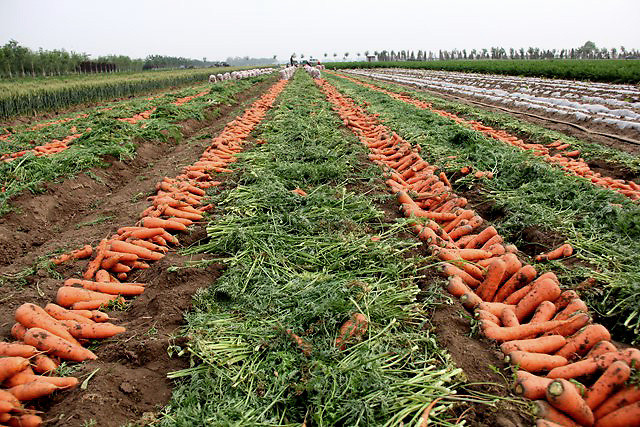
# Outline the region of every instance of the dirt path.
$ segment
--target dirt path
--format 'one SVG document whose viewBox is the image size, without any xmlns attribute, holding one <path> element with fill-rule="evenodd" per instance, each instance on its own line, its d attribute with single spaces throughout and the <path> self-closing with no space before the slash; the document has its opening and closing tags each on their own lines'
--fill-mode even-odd
<svg viewBox="0 0 640 427">
<path fill-rule="evenodd" d="M 217 117 L 203 122 L 191 121 L 182 125 L 184 133 L 188 138 L 179 144 L 155 142 L 141 143 L 135 159 L 128 161 L 110 160 L 111 166 L 48 186 L 47 192 L 40 195 L 25 194 L 14 201 L 19 210 L 0 219 L 0 243 L 4 248 L 0 257 L 0 289 L 4 290 L 0 315 L 0 329 L 3 339 L 8 338 L 16 308 L 24 302 L 30 302 L 43 306 L 54 299 L 62 277 L 81 276 L 87 261 L 66 264 L 51 270 L 38 260 L 48 260 L 50 252 L 63 248 L 71 249 L 94 243 L 114 233 L 118 227 L 134 223 L 147 205 L 146 197 L 155 191 L 155 184 L 165 176 L 177 176 L 183 167 L 197 160 L 215 134 L 273 84 L 274 79 L 269 79 L 238 95 L 235 105 L 222 107 Z M 175 272 L 166 271 L 170 265 L 181 265 L 194 258 L 171 254 L 130 279 L 148 284 L 147 291 L 132 302 L 128 310 L 112 314 L 128 332 L 111 339 L 102 341 L 94 350 L 99 360 L 72 366 L 72 374 L 82 381 L 93 373 L 86 390 L 79 389 L 35 402 L 35 407 L 44 411 L 44 419 L 57 426 L 114 426 L 151 417 L 169 400 L 172 383 L 165 377 L 168 372 L 188 367 L 188 361 L 180 358 L 170 358 L 167 351 L 172 335 L 182 323 L 184 312 L 188 310 L 195 290 L 208 285 L 218 277 L 222 267 L 216 264 L 203 269 L 180 269 Z M 199 224 L 181 236 L 181 245 L 186 246 L 204 237 L 204 224 Z"/>
</svg>

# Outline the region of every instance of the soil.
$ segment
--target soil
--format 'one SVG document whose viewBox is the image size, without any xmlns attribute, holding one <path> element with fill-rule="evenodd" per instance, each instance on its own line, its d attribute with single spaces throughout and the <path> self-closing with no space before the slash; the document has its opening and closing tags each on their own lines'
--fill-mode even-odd
<svg viewBox="0 0 640 427">
<path fill-rule="evenodd" d="M 274 82 L 269 79 L 238 95 L 234 105 L 221 107 L 219 112 L 202 122 L 191 120 L 181 124 L 185 139 L 179 144 L 168 142 L 140 142 L 137 156 L 131 160 L 106 159 L 111 166 L 47 185 L 42 195 L 23 194 L 11 202 L 17 210 L 0 218 L 0 288 L 3 292 L 0 309 L 0 335 L 8 340 L 16 308 L 27 301 L 43 306 L 54 300 L 62 278 L 79 277 L 86 268 L 87 260 L 63 264 L 50 271 L 42 261 L 50 258 L 52 252 L 78 248 L 86 244 L 96 244 L 100 239 L 110 236 L 121 226 L 133 224 L 148 205 L 146 197 L 155 191 L 155 184 L 165 176 L 177 176 L 182 168 L 198 159 L 212 137 Z M 109 313 L 128 331 L 108 340 L 101 340 L 94 350 L 99 360 L 71 366 L 74 375 L 89 385 L 85 388 L 57 394 L 53 397 L 34 402 L 30 406 L 43 411 L 47 421 L 54 426 L 120 426 L 129 422 L 152 422 L 158 410 L 167 403 L 171 394 L 171 383 L 166 377 L 166 373 L 188 367 L 188 361 L 183 358 L 170 357 L 167 350 L 183 321 L 183 314 L 189 310 L 193 294 L 200 288 L 208 286 L 221 274 L 222 266 L 215 264 L 202 269 L 191 268 L 168 272 L 167 267 L 200 258 L 196 256 L 183 257 L 171 251 L 167 256 L 128 280 L 147 283 L 146 292 L 132 302 L 127 310 Z M 187 246 L 203 238 L 206 233 L 203 224 L 197 225 L 180 236 L 181 246 Z"/>
</svg>

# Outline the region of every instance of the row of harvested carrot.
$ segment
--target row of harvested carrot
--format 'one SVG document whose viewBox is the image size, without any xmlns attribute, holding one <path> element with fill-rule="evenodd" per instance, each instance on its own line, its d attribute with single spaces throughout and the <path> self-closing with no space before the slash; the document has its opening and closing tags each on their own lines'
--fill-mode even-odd
<svg viewBox="0 0 640 427">
<path fill-rule="evenodd" d="M 381 166 L 389 176 L 387 184 L 396 195 L 405 215 L 413 220 L 410 224 L 421 240 L 427 243 L 431 252 L 442 261 L 442 273 L 450 278 L 446 289 L 460 299 L 464 306 L 475 311 L 485 337 L 500 342 L 507 361 L 518 368 L 515 392 L 536 401 L 539 426 L 640 426 L 640 389 L 627 383 L 633 365 L 640 362 L 640 351 L 632 348 L 618 349 L 610 340 L 610 333 L 601 325 L 593 324 L 586 305 L 573 290 L 563 291 L 555 273 L 538 274 L 532 265 L 524 265 L 516 255 L 517 247 L 504 244 L 502 237 L 473 210 L 465 208 L 468 200 L 455 194 L 446 176 L 421 158 L 419 151 L 379 122 L 375 115 L 369 114 L 324 80 L 317 80 L 318 84 L 344 122 L 370 150 L 369 158 Z M 568 256 L 573 252 L 571 246 L 563 246 L 553 253 L 543 255 L 540 260 Z M 581 378 L 589 387 L 572 381 Z"/>
<path fill-rule="evenodd" d="M 622 194 L 635 201 L 640 199 L 640 185 L 634 182 L 621 179 L 616 179 L 609 176 L 602 176 L 599 172 L 594 172 L 582 158 L 577 158 L 580 154 L 579 150 L 565 151 L 571 148 L 571 144 L 560 140 L 555 141 L 546 145 L 534 143 L 527 143 L 503 130 L 496 130 L 475 120 L 467 120 L 449 112 L 433 108 L 430 103 L 412 98 L 406 95 L 399 94 L 342 74 L 331 73 L 378 92 L 384 93 L 394 98 L 422 109 L 429 110 L 443 117 L 449 118 L 459 124 L 470 127 L 490 137 L 523 150 L 531 150 L 534 155 L 542 157 L 546 162 L 556 165 L 569 174 L 586 178 L 596 185 Z M 552 150 L 556 153 L 551 155 Z"/>
<path fill-rule="evenodd" d="M 49 304 L 43 309 L 27 302 L 17 309 L 12 334 L 17 341 L 13 343 L 0 343 L 0 381 L 8 390 L 0 390 L 0 425 L 39 426 L 42 421 L 34 412 L 24 408 L 21 403 L 50 394 L 57 390 L 75 387 L 78 383 L 77 378 L 48 376 L 58 367 L 58 359 L 79 362 L 98 358 L 94 353 L 82 346 L 87 340 L 107 338 L 123 332 L 125 328 L 108 323 L 108 315 L 98 310 L 113 301 L 123 301 L 123 297 L 141 295 L 146 287 L 141 283 L 123 283 L 134 270 L 150 268 L 148 262 L 160 260 L 168 252 L 170 244 L 177 244 L 178 240 L 170 232 L 183 231 L 195 221 L 200 221 L 210 205 L 203 206 L 204 189 L 219 185 L 208 173 L 229 171 L 229 164 L 236 161 L 235 154 L 242 150 L 242 142 L 263 118 L 288 81 L 277 83 L 239 117 L 230 122 L 194 164 L 186 167 L 176 179 L 165 178 L 156 186 L 157 194 L 149 198 L 151 205 L 142 212 L 139 223 L 131 227 L 122 227 L 111 238 L 102 240 L 94 251 L 90 245 L 53 259 L 56 265 L 72 260 L 91 258 L 82 279 L 68 278 L 57 292 L 56 304 Z"/>
<path fill-rule="evenodd" d="M 55 139 L 47 143 L 37 146 L 32 149 L 9 153 L 0 156 L 0 161 L 8 162 L 32 152 L 36 156 L 50 155 L 61 152 L 69 148 L 69 143 L 83 135 L 82 133 L 78 133 L 74 125 L 71 129 L 71 134 L 61 140 Z M 143 120 L 148 120 L 157 107 L 143 111 L 127 118 L 117 118 L 118 121 L 135 124 Z M 71 118 L 61 119 L 37 125 L 27 130 L 34 130 L 54 124 L 69 122 L 78 118 L 87 118 L 88 114 L 81 114 Z M 196 98 L 206 95 L 210 91 L 203 91 L 195 95 L 179 98 L 171 104 L 178 106 L 182 105 Z M 2 136 L 7 139 L 11 134 L 6 134 Z M 158 96 L 147 98 L 148 101 L 158 97 Z M 102 110 L 109 110 L 114 107 L 107 107 Z M 91 131 L 91 128 L 87 128 L 85 132 Z"/>
</svg>

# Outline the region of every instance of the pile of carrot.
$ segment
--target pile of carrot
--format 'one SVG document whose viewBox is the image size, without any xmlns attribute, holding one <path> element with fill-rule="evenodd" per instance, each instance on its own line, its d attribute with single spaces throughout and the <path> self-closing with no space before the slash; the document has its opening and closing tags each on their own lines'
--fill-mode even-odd
<svg viewBox="0 0 640 427">
<path fill-rule="evenodd" d="M 229 164 L 236 161 L 235 154 L 242 150 L 242 143 L 264 117 L 288 82 L 284 80 L 275 84 L 239 117 L 229 123 L 196 163 L 183 169 L 183 173 L 174 179 L 165 178 L 156 185 L 157 193 L 149 198 L 150 206 L 142 212 L 140 220 L 135 226 L 122 227 L 111 237 L 100 242 L 95 249 L 89 245 L 53 260 L 57 264 L 72 260 L 92 257 L 82 278 L 68 278 L 58 290 L 55 303 L 48 304 L 43 308 L 26 302 L 16 310 L 16 321 L 11 331 L 14 342 L 0 342 L 0 383 L 8 390 L 0 390 L 0 425 L 40 426 L 43 421 L 31 410 L 25 409 L 21 403 L 51 394 L 56 391 L 75 387 L 79 383 L 76 378 L 51 376 L 62 360 L 80 362 L 98 358 L 95 354 L 83 346 L 90 340 L 107 338 L 125 332 L 125 328 L 108 322 L 110 317 L 100 310 L 112 302 L 142 294 L 146 288 L 144 283 L 124 282 L 135 269 L 145 269 L 151 267 L 148 263 L 162 259 L 169 250 L 170 245 L 178 244 L 178 240 L 172 233 L 183 231 L 194 222 L 201 220 L 205 211 L 210 209 L 210 205 L 203 206 L 204 189 L 219 185 L 208 173 L 229 171 Z"/>
<path fill-rule="evenodd" d="M 388 174 L 387 184 L 396 196 L 415 233 L 442 262 L 442 273 L 449 278 L 447 290 L 467 308 L 474 311 L 481 324 L 481 331 L 486 337 L 499 343 L 506 361 L 517 367 L 516 393 L 536 401 L 539 426 L 640 426 L 640 389 L 627 383 L 632 367 L 640 363 L 640 351 L 633 348 L 619 348 L 612 343 L 609 331 L 601 325 L 593 323 L 587 307 L 575 291 L 561 289 L 559 279 L 551 271 L 540 275 L 532 265 L 524 264 L 517 256 L 517 247 L 505 243 L 494 227 L 487 224 L 475 211 L 466 208 L 467 200 L 454 194 L 446 176 L 421 158 L 418 149 L 380 123 L 376 116 L 368 113 L 324 80 L 315 80 L 343 121 L 370 150 L 369 158 Z M 569 250 L 562 246 L 562 254 Z"/>
<path fill-rule="evenodd" d="M 118 121 L 125 122 L 132 124 L 135 124 L 143 120 L 149 119 L 152 113 L 156 111 L 156 107 L 141 112 L 134 115 L 134 116 L 127 118 L 117 118 Z"/>
<path fill-rule="evenodd" d="M 43 145 L 36 146 L 32 149 L 19 151 L 20 152 L 8 153 L 0 156 L 0 161 L 8 162 L 25 155 L 30 152 L 35 154 L 37 156 L 49 155 L 61 152 L 67 149 L 69 143 L 82 136 L 82 133 L 72 133 L 61 140 L 55 139 Z"/>
<path fill-rule="evenodd" d="M 206 90 L 191 96 L 187 96 L 185 97 L 179 98 L 174 102 L 171 104 L 178 106 L 191 101 L 192 100 L 196 98 L 201 97 L 209 93 L 209 92 L 210 91 Z"/>
<path fill-rule="evenodd" d="M 582 158 L 577 158 L 580 154 L 579 150 L 565 151 L 570 148 L 570 144 L 559 140 L 546 145 L 534 143 L 528 143 L 502 130 L 496 130 L 475 120 L 467 120 L 447 111 L 435 109 L 429 103 L 411 98 L 407 95 L 398 94 L 368 83 L 337 73 L 330 73 L 378 92 L 384 93 L 396 99 L 416 106 L 422 109 L 427 109 L 443 117 L 449 118 L 457 123 L 471 128 L 499 141 L 519 148 L 523 150 L 531 150 L 534 155 L 542 157 L 547 162 L 558 166 L 569 174 L 582 177 L 589 180 L 596 185 L 624 195 L 635 201 L 640 199 L 640 185 L 632 181 L 617 179 L 594 172 Z M 550 154 L 552 149 L 558 152 L 554 156 Z"/>
</svg>

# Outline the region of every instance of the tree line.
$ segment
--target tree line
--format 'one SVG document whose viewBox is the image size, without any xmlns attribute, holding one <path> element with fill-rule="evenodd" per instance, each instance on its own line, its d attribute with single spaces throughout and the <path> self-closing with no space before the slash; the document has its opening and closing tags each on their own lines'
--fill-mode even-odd
<svg viewBox="0 0 640 427">
<path fill-rule="evenodd" d="M 209 62 L 206 58 L 196 59 L 158 55 L 150 55 L 143 59 L 134 59 L 124 55 L 112 55 L 100 56 L 93 60 L 85 53 L 69 52 L 63 49 L 49 50 L 39 49 L 35 51 L 20 45 L 16 40 L 11 40 L 0 48 L 0 77 L 6 78 L 47 76 L 62 75 L 76 73 L 91 73 L 125 71 L 140 71 L 150 69 L 196 68 L 223 65 L 218 62 Z"/>
</svg>

